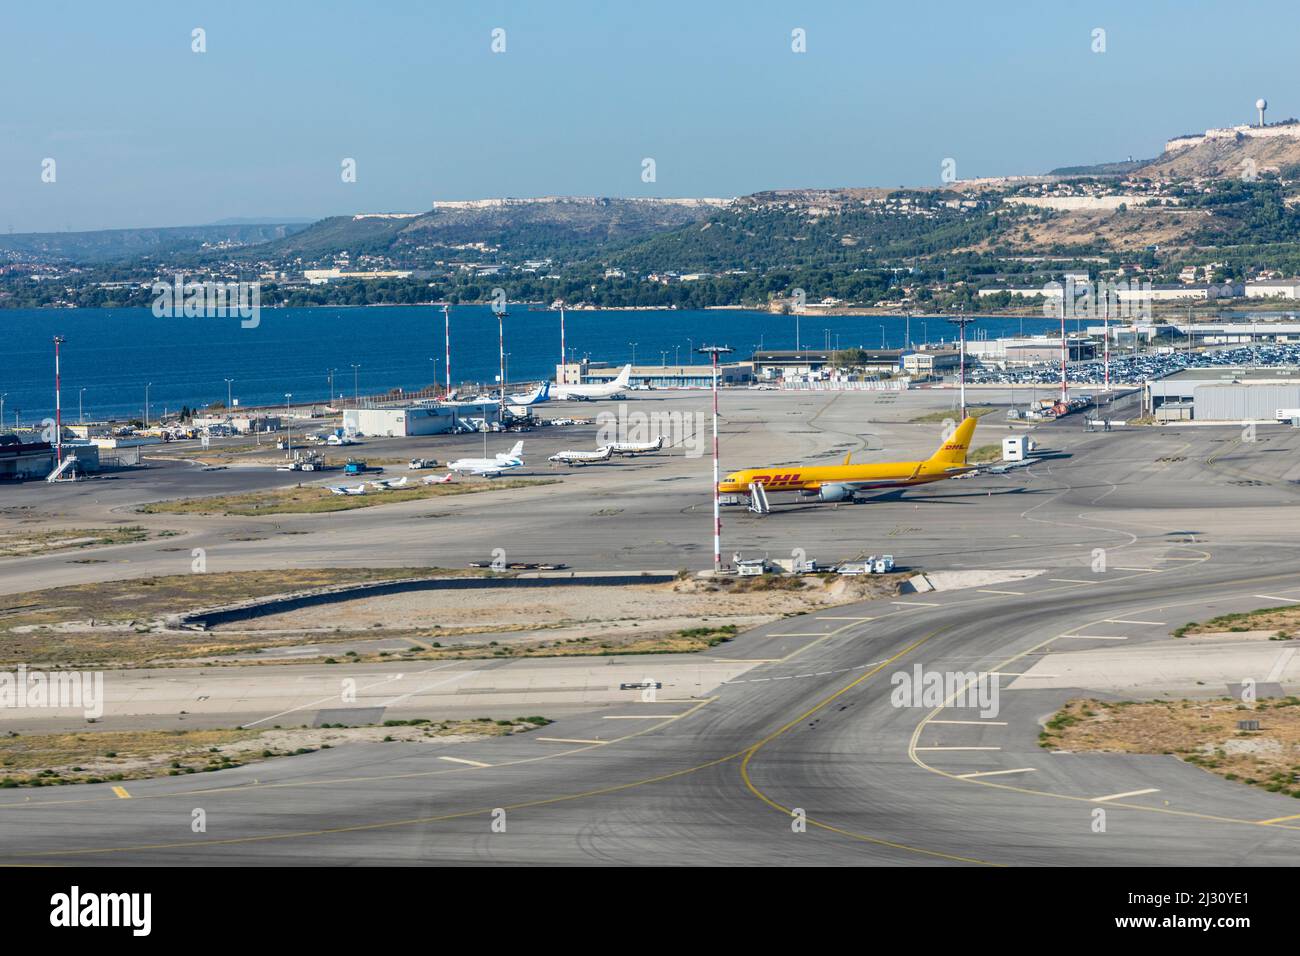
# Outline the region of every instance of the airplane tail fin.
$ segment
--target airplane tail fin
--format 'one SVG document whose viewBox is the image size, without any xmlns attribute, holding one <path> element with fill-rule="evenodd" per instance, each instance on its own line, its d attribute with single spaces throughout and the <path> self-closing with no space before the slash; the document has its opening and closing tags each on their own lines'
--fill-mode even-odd
<svg viewBox="0 0 1300 956">
<path fill-rule="evenodd" d="M 522 455 L 523 441 L 517 441 L 510 451 L 505 457 L 514 458 L 518 458 Z"/>
<path fill-rule="evenodd" d="M 630 383 L 631 364 L 629 363 L 624 366 L 619 375 L 614 382 L 615 385 L 622 387 L 626 386 Z"/>
<path fill-rule="evenodd" d="M 929 459 L 930 463 L 946 465 L 964 465 L 977 422 L 975 417 L 966 417 L 952 434 Z"/>
<path fill-rule="evenodd" d="M 546 401 L 550 396 L 551 382 L 548 380 L 541 383 L 539 387 L 540 390 L 537 399 L 539 401 Z"/>
</svg>

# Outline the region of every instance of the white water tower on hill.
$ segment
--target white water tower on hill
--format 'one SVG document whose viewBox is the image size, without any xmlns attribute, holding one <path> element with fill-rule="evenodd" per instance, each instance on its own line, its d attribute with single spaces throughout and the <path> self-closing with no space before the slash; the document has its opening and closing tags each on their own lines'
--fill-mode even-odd
<svg viewBox="0 0 1300 956">
<path fill-rule="evenodd" d="M 1259 126 L 1262 128 L 1265 124 L 1265 120 L 1264 118 L 1267 107 L 1267 101 L 1263 98 L 1258 98 L 1255 105 L 1259 115 Z"/>
</svg>

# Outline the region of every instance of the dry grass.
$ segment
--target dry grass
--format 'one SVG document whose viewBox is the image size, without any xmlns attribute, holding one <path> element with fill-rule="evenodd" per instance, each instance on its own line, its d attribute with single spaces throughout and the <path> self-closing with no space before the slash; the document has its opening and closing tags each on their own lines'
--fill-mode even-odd
<svg viewBox="0 0 1300 956">
<path fill-rule="evenodd" d="M 1092 699 L 1071 700 L 1050 720 L 1040 736 L 1040 745 L 1053 749 L 1141 754 L 1169 754 L 1224 777 L 1300 798 L 1300 697 L 1263 700 L 1249 706 L 1232 699 L 1108 703 Z M 1236 722 L 1251 719 L 1260 721 L 1259 731 L 1239 730 Z"/>
<path fill-rule="evenodd" d="M 945 409 L 934 411 L 909 420 L 911 424 L 942 423 L 949 420 L 957 421 L 957 416 L 961 413 L 956 409 Z M 967 415 L 971 417 L 980 418 L 997 410 L 996 406 L 967 406 Z"/>
<path fill-rule="evenodd" d="M 33 556 L 70 550 L 141 542 L 154 537 L 167 537 L 176 532 L 153 532 L 138 525 L 109 528 L 79 528 L 1 532 L 0 537 L 0 557 Z"/>
<path fill-rule="evenodd" d="M 0 787 L 48 786 L 121 781 L 219 771 L 282 756 L 293 756 L 348 743 L 444 742 L 449 739 L 507 735 L 549 723 L 542 717 L 519 717 L 509 720 L 480 719 L 444 721 L 420 719 L 386 721 L 383 725 L 352 728 L 343 727 L 150 731 L 99 731 L 53 734 L 13 734 L 0 738 Z"/>
<path fill-rule="evenodd" d="M 194 514 L 210 514 L 230 516 L 253 516 L 335 512 L 395 503 L 556 483 L 560 479 L 481 479 L 483 480 L 430 485 L 419 484 L 409 487 L 385 491 L 369 491 L 363 495 L 335 495 L 322 485 L 305 485 L 255 493 L 182 499 L 147 504 L 138 509 L 141 513 Z M 348 485 L 374 480 L 374 475 L 340 478 L 338 483 Z"/>
<path fill-rule="evenodd" d="M 1174 636 L 1179 637 L 1190 635 L 1227 632 L 1238 633 L 1257 631 L 1271 631 L 1280 639 L 1287 639 L 1300 632 L 1300 605 L 1290 605 L 1247 612 L 1226 614 L 1201 622 L 1185 624 L 1174 631 Z"/>
<path fill-rule="evenodd" d="M 0 596 L 0 662 L 37 664 L 142 663 L 161 657 L 184 658 L 251 649 L 267 641 L 246 637 L 197 632 L 161 633 L 150 630 L 151 622 L 170 614 L 330 586 L 417 577 L 472 573 L 461 570 L 409 568 L 352 569 L 345 568 L 185 574 L 94 583 Z M 62 629 L 68 624 L 85 625 L 85 629 Z"/>
</svg>

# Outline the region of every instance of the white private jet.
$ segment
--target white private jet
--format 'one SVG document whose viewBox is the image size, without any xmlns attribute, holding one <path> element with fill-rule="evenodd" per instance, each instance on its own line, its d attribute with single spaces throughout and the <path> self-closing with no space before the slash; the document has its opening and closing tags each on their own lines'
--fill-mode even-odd
<svg viewBox="0 0 1300 956">
<path fill-rule="evenodd" d="M 448 483 L 452 482 L 453 476 L 453 472 L 449 472 L 444 476 L 440 477 L 432 475 L 425 476 L 422 480 L 423 484 L 428 485 Z"/>
<path fill-rule="evenodd" d="M 330 492 L 337 495 L 364 495 L 366 492 L 366 487 L 363 482 L 362 484 L 351 488 L 344 486 L 329 486 Z"/>
<path fill-rule="evenodd" d="M 508 453 L 499 453 L 492 458 L 464 458 L 448 463 L 447 467 L 453 472 L 488 477 L 498 476 L 507 471 L 518 469 L 524 466 L 522 455 L 523 441 L 518 441 Z"/>
<path fill-rule="evenodd" d="M 521 393 L 508 396 L 507 401 L 512 408 L 522 408 L 546 402 L 550 399 L 551 382 L 547 381 L 542 383 L 529 393 Z"/>
<path fill-rule="evenodd" d="M 654 442 L 614 442 L 609 446 L 615 455 L 634 455 L 648 453 L 661 450 L 664 444 L 664 436 L 659 436 Z"/>
<path fill-rule="evenodd" d="M 632 365 L 626 364 L 615 379 L 605 384 L 553 385 L 550 398 L 559 400 L 576 400 L 581 401 L 619 398 L 628 387 Z"/>
<path fill-rule="evenodd" d="M 594 451 L 580 451 L 566 450 L 549 457 L 548 461 L 555 464 L 563 464 L 569 466 L 584 465 L 590 463 L 609 460 L 612 454 L 612 445 L 606 445 Z"/>
</svg>

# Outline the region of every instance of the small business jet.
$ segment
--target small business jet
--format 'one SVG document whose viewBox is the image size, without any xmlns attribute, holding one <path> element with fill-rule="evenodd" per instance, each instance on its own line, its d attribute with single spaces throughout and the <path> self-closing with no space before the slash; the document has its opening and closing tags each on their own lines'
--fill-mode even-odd
<svg viewBox="0 0 1300 956">
<path fill-rule="evenodd" d="M 634 455 L 654 452 L 662 449 L 664 444 L 664 436 L 659 436 L 654 442 L 614 442 L 609 446 L 615 455 Z"/>
<path fill-rule="evenodd" d="M 518 441 L 508 453 L 499 453 L 492 458 L 464 458 L 448 463 L 447 466 L 452 472 L 487 477 L 495 477 L 507 472 L 524 466 L 522 455 L 523 441 Z"/>
<path fill-rule="evenodd" d="M 606 445 L 594 451 L 578 451 L 566 450 L 549 457 L 548 461 L 555 464 L 563 464 L 569 466 L 583 465 L 595 462 L 608 461 L 612 456 L 612 445 Z"/>
</svg>

